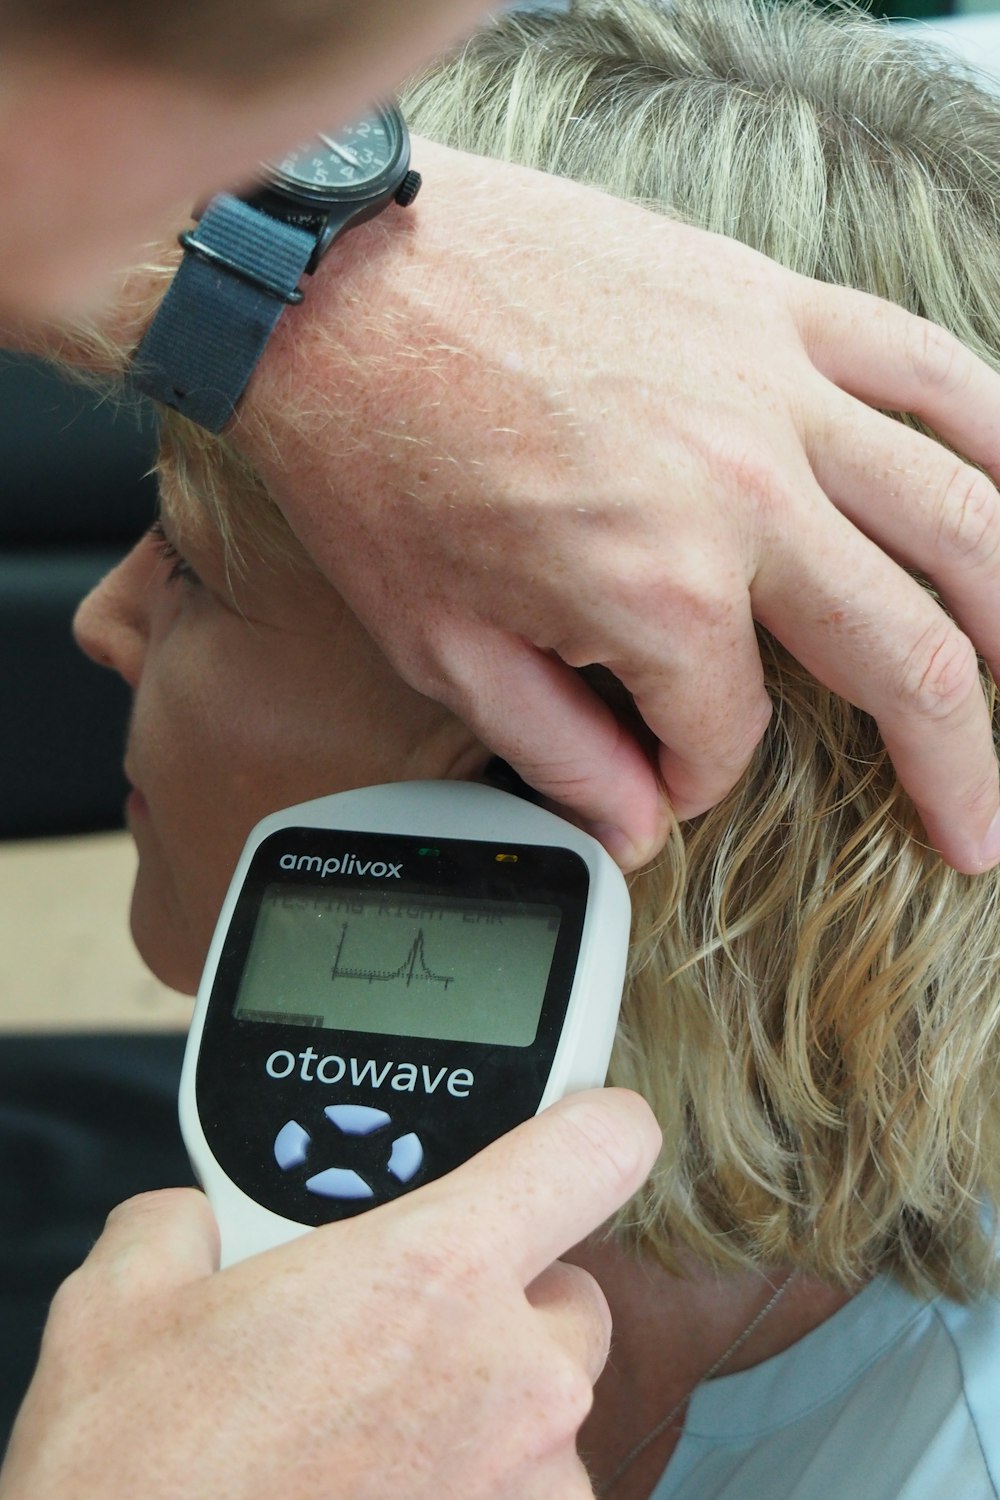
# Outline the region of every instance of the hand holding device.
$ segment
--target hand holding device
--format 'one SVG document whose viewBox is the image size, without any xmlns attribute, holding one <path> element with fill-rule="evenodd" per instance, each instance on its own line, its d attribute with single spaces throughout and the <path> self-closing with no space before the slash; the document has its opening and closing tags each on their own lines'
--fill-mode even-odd
<svg viewBox="0 0 1000 1500">
<path fill-rule="evenodd" d="M 181 1123 L 193 1164 L 220 1221 L 223 1265 L 337 1218 L 351 1217 L 441 1175 L 565 1093 L 604 1083 L 614 1036 L 627 956 L 631 905 L 621 872 L 596 840 L 552 814 L 493 787 L 463 782 L 413 782 L 349 791 L 275 813 L 254 828 L 235 872 L 207 958 L 188 1044 L 181 1088 Z"/>
<path fill-rule="evenodd" d="M 659 1144 L 649 1107 L 633 1094 L 607 1089 L 566 1099 L 500 1139 L 454 1173 L 361 1217 L 327 1226 L 213 1276 L 218 1241 L 205 1199 L 187 1190 L 148 1195 L 117 1209 L 89 1259 L 56 1296 L 38 1368 L 0 1476 L 0 1500 L 170 1500 L 178 1494 L 215 1495 L 231 1500 L 436 1500 L 445 1492 L 473 1500 L 586 1500 L 592 1493 L 574 1446 L 605 1356 L 609 1334 L 607 1305 L 590 1275 L 552 1261 L 589 1233 L 642 1184 Z"/>
</svg>

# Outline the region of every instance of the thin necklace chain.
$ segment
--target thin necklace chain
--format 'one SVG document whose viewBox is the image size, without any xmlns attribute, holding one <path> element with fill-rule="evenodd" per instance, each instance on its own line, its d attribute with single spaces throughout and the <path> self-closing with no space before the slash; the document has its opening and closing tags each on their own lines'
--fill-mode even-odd
<svg viewBox="0 0 1000 1500">
<path fill-rule="evenodd" d="M 699 1387 L 719 1373 L 729 1360 L 745 1343 L 770 1314 L 782 1298 L 797 1273 L 793 1269 L 783 1280 L 766 1303 L 698 1380 L 693 1388 L 671 1408 L 633 1447 L 620 1462 L 608 1480 L 595 1490 L 596 1500 L 606 1500 L 636 1459 L 671 1425 Z"/>
</svg>

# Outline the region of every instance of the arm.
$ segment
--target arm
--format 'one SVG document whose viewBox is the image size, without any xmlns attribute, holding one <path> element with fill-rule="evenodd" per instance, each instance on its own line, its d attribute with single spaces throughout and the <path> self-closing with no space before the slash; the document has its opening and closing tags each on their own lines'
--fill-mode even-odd
<svg viewBox="0 0 1000 1500">
<path fill-rule="evenodd" d="M 689 818 L 718 801 L 740 776 L 768 719 L 753 624 L 764 624 L 825 683 L 873 714 L 934 846 L 957 868 L 975 872 L 1000 860 L 998 773 L 971 640 L 994 669 L 1000 661 L 994 484 L 940 446 L 870 409 L 913 411 L 991 476 L 1000 477 L 1000 379 L 940 330 L 867 295 L 806 281 L 742 246 L 524 169 L 479 160 L 420 141 L 413 151 L 429 182 L 413 210 L 389 213 L 344 237 L 321 265 L 303 304 L 284 315 L 230 432 L 256 462 L 303 541 L 408 682 L 451 706 L 535 787 L 578 812 L 628 867 L 659 848 L 673 814 Z M 84 353 L 90 364 L 114 365 L 135 344 L 167 276 L 145 272 L 126 280 L 105 348 Z M 652 759 L 571 670 L 592 660 L 606 663 L 631 690 L 660 747 Z M 931 578 L 956 617 L 956 625 L 903 570 L 908 564 Z"/>
</svg>

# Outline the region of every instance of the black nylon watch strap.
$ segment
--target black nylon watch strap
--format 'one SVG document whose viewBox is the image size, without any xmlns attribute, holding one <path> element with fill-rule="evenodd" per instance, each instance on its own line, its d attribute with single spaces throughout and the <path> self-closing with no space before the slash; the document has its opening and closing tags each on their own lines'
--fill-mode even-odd
<svg viewBox="0 0 1000 1500">
<path fill-rule="evenodd" d="M 131 378 L 136 389 L 175 409 L 213 433 L 226 425 L 286 304 L 299 300 L 298 283 L 316 246 L 316 236 L 274 219 L 233 196 L 223 194 L 212 199 L 194 230 L 183 238 L 185 256 L 159 309 L 134 356 Z"/>
</svg>

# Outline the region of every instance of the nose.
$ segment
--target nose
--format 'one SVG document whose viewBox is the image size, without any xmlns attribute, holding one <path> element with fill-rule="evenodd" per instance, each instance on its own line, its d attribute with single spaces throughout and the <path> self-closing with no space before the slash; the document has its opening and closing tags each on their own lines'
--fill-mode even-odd
<svg viewBox="0 0 1000 1500">
<path fill-rule="evenodd" d="M 150 550 L 140 541 L 121 562 L 104 577 L 79 605 L 73 621 L 73 632 L 76 643 L 92 660 L 117 672 L 134 691 L 138 685 L 148 642 L 149 626 L 146 604 L 150 571 L 149 563 L 144 554 Z"/>
</svg>

